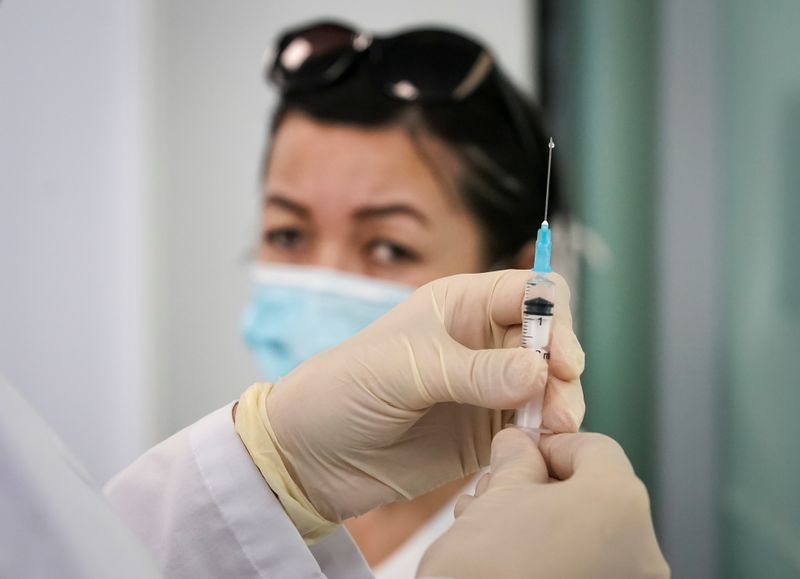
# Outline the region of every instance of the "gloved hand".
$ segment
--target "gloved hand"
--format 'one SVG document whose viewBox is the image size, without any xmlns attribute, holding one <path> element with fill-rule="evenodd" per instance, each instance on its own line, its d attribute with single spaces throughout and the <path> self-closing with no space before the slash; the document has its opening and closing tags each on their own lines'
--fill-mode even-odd
<svg viewBox="0 0 800 579">
<path fill-rule="evenodd" d="M 421 287 L 405 301 L 350 340 L 303 363 L 265 394 L 262 419 L 291 480 L 279 483 L 291 487 L 294 482 L 322 518 L 336 522 L 394 500 L 417 496 L 455 478 L 463 477 L 488 464 L 491 438 L 504 424 L 500 410 L 514 408 L 545 388 L 547 367 L 538 354 L 519 348 L 522 298 L 529 271 L 506 271 L 444 278 Z M 585 409 L 579 377 L 583 369 L 583 353 L 571 329 L 568 288 L 559 276 L 552 276 L 558 285 L 551 348 L 550 376 L 545 397 L 543 426 L 556 432 L 576 432 Z M 251 453 L 275 456 L 275 452 L 257 450 L 246 434 L 243 439 Z M 297 510 L 286 508 L 299 528 Z"/>
<path fill-rule="evenodd" d="M 501 577 L 505 579 L 558 577 L 562 579 L 605 578 L 667 578 L 671 574 L 658 545 L 652 522 L 647 491 L 635 474 L 623 451 L 615 441 L 599 434 L 587 433 L 544 436 L 539 449 L 520 430 L 508 429 L 496 435 L 492 446 L 491 471 L 478 482 L 475 496 L 462 496 L 456 504 L 456 520 L 451 528 L 430 547 L 423 558 L 417 576 L 462 579 Z"/>
</svg>

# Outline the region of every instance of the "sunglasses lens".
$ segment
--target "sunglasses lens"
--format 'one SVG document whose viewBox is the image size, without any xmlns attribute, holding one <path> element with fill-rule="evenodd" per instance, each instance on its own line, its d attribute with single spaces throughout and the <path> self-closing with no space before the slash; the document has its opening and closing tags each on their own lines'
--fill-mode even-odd
<svg viewBox="0 0 800 579">
<path fill-rule="evenodd" d="M 277 54 L 270 73 L 271 80 L 285 90 L 303 89 L 328 84 L 336 80 L 353 61 L 355 54 L 353 44 L 356 34 L 348 28 L 334 24 L 320 24 L 287 34 L 280 42 Z"/>
<path fill-rule="evenodd" d="M 374 58 L 373 75 L 385 92 L 403 100 L 429 102 L 434 101 L 459 100 L 471 94 L 482 82 L 492 67 L 491 58 L 479 45 L 459 35 L 439 30 L 427 30 L 403 34 L 383 42 Z"/>
</svg>

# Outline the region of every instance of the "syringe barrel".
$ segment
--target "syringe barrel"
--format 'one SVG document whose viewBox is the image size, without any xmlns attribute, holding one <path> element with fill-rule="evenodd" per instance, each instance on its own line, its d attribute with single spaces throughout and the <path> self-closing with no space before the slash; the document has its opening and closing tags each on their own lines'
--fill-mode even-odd
<svg viewBox="0 0 800 579">
<path fill-rule="evenodd" d="M 555 284 L 540 273 L 536 273 L 527 282 L 525 290 L 525 296 L 522 307 L 522 346 L 527 349 L 538 352 L 545 361 L 549 360 L 549 346 L 555 298 Z M 544 391 L 516 410 L 515 425 L 527 432 L 534 440 L 538 441 L 542 420 L 542 413 Z"/>
</svg>

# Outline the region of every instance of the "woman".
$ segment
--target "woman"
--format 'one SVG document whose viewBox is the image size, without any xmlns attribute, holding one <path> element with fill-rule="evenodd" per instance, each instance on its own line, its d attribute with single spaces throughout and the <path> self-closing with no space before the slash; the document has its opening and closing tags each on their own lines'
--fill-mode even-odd
<svg viewBox="0 0 800 579">
<path fill-rule="evenodd" d="M 275 380 L 309 357 L 346 339 L 401 301 L 413 288 L 447 275 L 509 267 L 531 267 L 534 235 L 543 215 L 547 142 L 538 115 L 479 42 L 446 30 L 416 30 L 385 38 L 372 38 L 337 23 L 318 23 L 287 32 L 279 42 L 268 75 L 282 95 L 273 117 L 263 165 L 264 202 L 255 294 L 244 320 L 245 339 L 257 355 L 266 379 Z M 470 480 L 453 482 L 415 500 L 388 505 L 350 521 L 346 525 L 378 577 L 408 576 L 418 563 L 422 553 L 452 522 L 452 502 Z M 582 397 L 580 415 L 558 417 L 557 431 L 576 431 L 582 417 Z M 550 213 L 560 217 L 563 205 L 556 186 L 551 188 Z"/>
</svg>

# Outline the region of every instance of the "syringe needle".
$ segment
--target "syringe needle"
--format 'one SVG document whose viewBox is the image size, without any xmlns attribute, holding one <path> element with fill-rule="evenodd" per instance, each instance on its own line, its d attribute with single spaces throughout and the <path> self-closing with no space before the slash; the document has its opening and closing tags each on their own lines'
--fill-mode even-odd
<svg viewBox="0 0 800 579">
<path fill-rule="evenodd" d="M 553 150 L 556 147 L 553 140 L 551 136 L 548 145 L 549 150 L 548 161 L 547 175 L 546 186 L 546 198 L 545 202 L 544 223 L 547 223 L 549 204 L 550 177 L 551 175 L 551 166 Z"/>
</svg>

